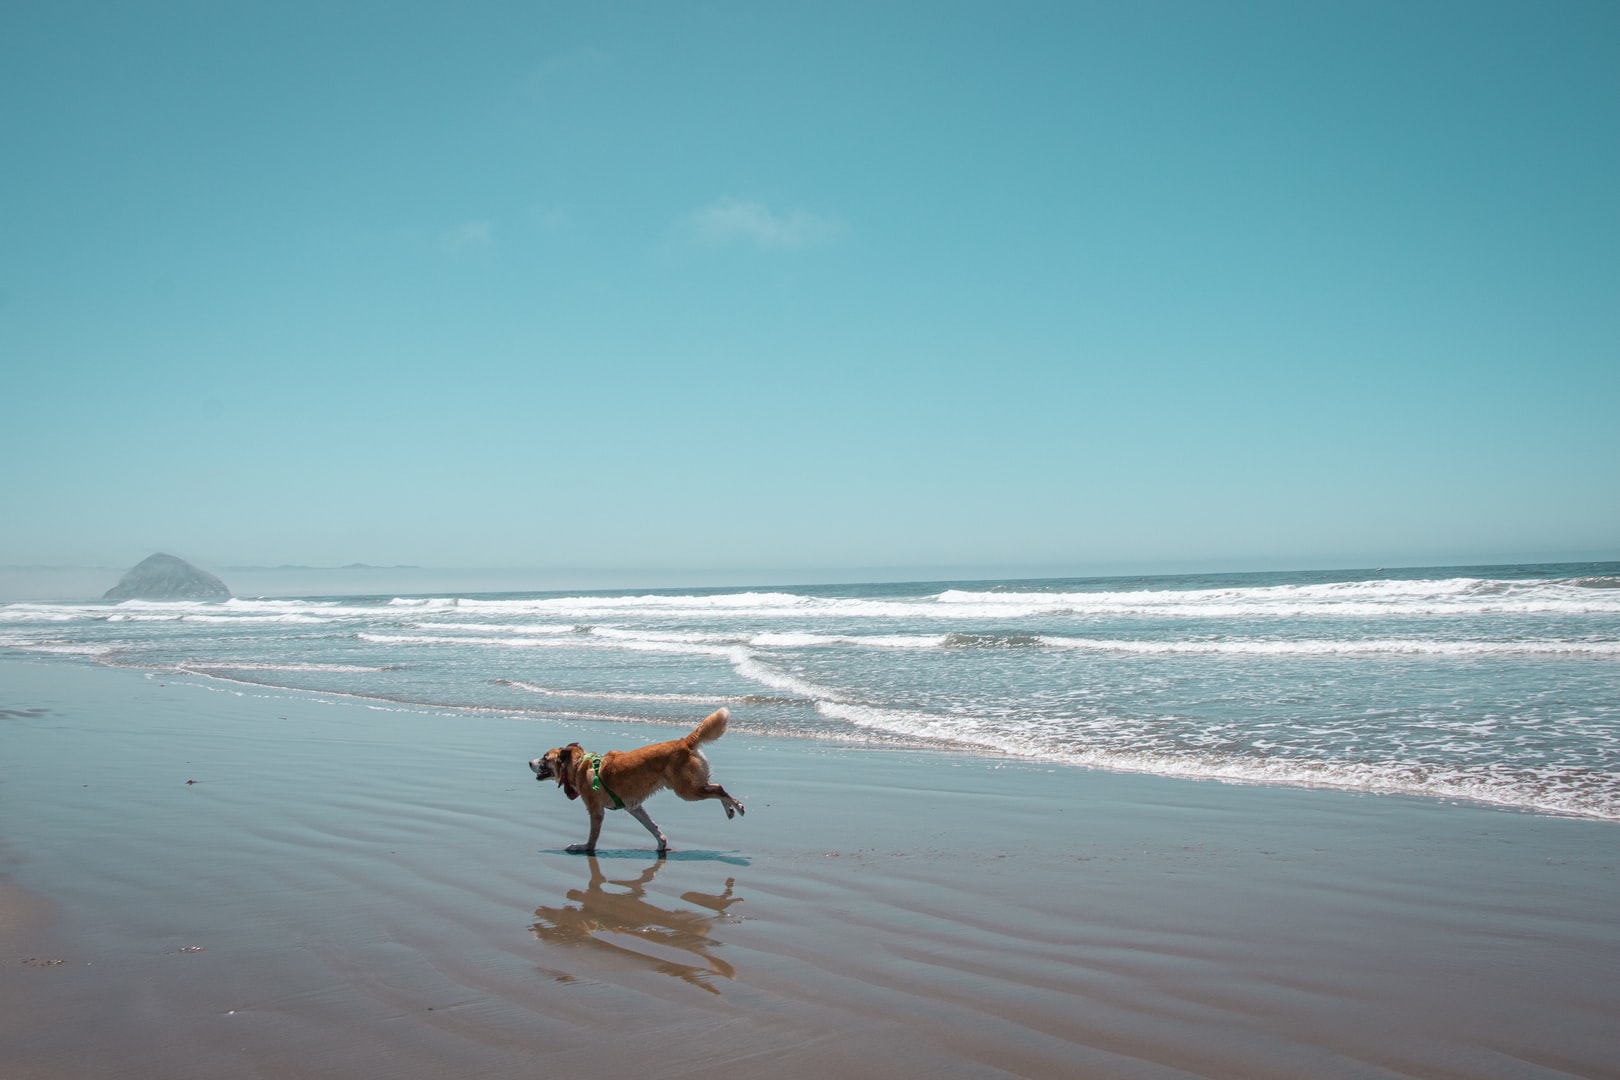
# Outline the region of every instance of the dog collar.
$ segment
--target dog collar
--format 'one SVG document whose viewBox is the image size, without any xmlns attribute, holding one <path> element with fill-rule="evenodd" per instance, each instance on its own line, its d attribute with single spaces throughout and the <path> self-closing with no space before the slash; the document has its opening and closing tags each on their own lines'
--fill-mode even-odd
<svg viewBox="0 0 1620 1080">
<path fill-rule="evenodd" d="M 592 789 L 604 793 L 612 800 L 614 809 L 623 809 L 625 804 L 614 792 L 603 783 L 601 778 L 602 762 L 602 755 L 589 752 L 586 756 L 592 767 L 593 774 Z"/>
</svg>

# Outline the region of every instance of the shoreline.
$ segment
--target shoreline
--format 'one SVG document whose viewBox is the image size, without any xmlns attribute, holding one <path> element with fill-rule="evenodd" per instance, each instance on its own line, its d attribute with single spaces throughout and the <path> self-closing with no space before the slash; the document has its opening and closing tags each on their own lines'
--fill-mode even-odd
<svg viewBox="0 0 1620 1080">
<path fill-rule="evenodd" d="M 526 758 L 575 738 L 603 751 L 668 737 L 652 726 L 439 716 L 275 689 L 205 687 L 129 669 L 0 656 L 0 906 L 0 988 L 15 1006 L 0 1032 L 0 1062 L 7 1077 L 511 1075 L 520 1069 L 602 1069 L 679 1075 L 737 1060 L 778 1075 L 1113 1076 L 1173 1077 L 1619 1076 L 1620 950 L 1620 836 L 1609 822 L 1394 795 L 1190 780 L 942 751 L 840 746 L 733 732 L 707 749 L 717 778 L 749 806 L 744 819 L 661 795 L 648 804 L 675 849 L 661 861 L 634 820 L 610 814 L 597 858 L 562 854 L 585 830 L 580 808 L 526 775 Z M 19 922 L 17 889 L 42 900 Z"/>
<path fill-rule="evenodd" d="M 1073 769 L 1180 783 L 1214 783 L 1234 786 L 1329 792 L 1377 798 L 1399 798 L 1546 817 L 1620 824 L 1620 816 L 1544 803 L 1532 804 L 1484 795 L 1466 789 L 1416 790 L 1390 782 L 1353 784 L 1347 781 L 1313 780 L 1298 771 L 1271 776 L 1253 770 L 1224 771 L 1218 767 L 1177 763 L 1175 768 L 1136 767 L 1113 760 L 1099 761 L 1073 757 L 1039 757 L 982 743 L 930 741 L 896 733 L 860 737 L 801 732 L 756 730 L 734 720 L 731 731 L 752 738 L 875 752 L 931 753 L 1041 768 Z M 48 659 L 39 654 L 18 654 L 19 662 L 83 664 L 155 678 L 197 679 L 205 689 L 267 697 L 288 697 L 429 716 L 477 718 L 565 724 L 582 721 L 587 729 L 621 724 L 630 740 L 635 730 L 657 730 L 671 722 L 575 713 L 570 718 L 533 710 L 521 717 L 514 715 L 522 710 L 489 705 L 456 705 L 425 703 L 344 691 L 308 690 L 188 668 L 173 670 L 114 664 L 89 655 Z M 745 703 L 730 705 L 734 711 L 747 709 Z"/>
</svg>

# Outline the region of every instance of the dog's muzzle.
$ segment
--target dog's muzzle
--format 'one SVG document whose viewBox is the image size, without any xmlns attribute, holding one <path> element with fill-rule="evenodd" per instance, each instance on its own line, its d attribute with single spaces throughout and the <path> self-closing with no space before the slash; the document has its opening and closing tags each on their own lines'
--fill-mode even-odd
<svg viewBox="0 0 1620 1080">
<path fill-rule="evenodd" d="M 538 781 L 550 778 L 554 775 L 543 759 L 533 759 L 528 762 L 528 765 L 535 774 L 535 779 Z"/>
</svg>

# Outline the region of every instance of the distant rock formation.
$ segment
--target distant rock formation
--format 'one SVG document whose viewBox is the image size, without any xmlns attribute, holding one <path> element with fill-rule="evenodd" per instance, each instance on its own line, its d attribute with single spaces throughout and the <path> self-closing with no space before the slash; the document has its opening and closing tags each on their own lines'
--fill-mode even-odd
<svg viewBox="0 0 1620 1080">
<path fill-rule="evenodd" d="M 141 599 L 163 600 L 176 599 L 229 599 L 232 594 L 226 585 L 217 577 L 171 555 L 160 553 L 152 555 L 124 574 L 119 583 L 104 594 L 103 599 L 114 600 Z"/>
</svg>

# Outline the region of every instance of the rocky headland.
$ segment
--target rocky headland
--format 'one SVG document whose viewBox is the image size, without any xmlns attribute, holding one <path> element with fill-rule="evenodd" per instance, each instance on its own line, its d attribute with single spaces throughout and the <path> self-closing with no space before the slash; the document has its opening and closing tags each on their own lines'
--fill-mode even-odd
<svg viewBox="0 0 1620 1080">
<path fill-rule="evenodd" d="M 158 553 L 150 556 L 123 575 L 119 583 L 105 593 L 102 599 L 115 600 L 141 599 L 158 600 L 189 599 L 229 599 L 233 594 L 219 578 L 175 556 Z"/>
</svg>

